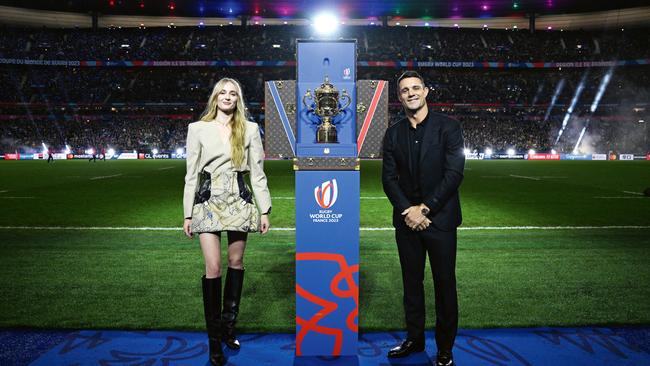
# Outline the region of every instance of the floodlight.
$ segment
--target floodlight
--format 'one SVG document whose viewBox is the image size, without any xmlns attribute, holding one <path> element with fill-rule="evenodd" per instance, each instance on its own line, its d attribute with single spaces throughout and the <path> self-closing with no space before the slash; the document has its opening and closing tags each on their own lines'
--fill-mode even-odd
<svg viewBox="0 0 650 366">
<path fill-rule="evenodd" d="M 326 34 L 330 34 L 336 31 L 338 27 L 339 22 L 337 18 L 334 14 L 325 12 L 317 15 L 313 20 L 313 24 L 315 29 L 317 33 L 325 35 Z"/>
</svg>

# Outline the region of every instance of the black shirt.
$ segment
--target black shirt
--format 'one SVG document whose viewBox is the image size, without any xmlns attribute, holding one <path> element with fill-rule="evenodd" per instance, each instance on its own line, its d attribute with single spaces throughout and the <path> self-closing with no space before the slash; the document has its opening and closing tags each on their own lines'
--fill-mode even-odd
<svg viewBox="0 0 650 366">
<path fill-rule="evenodd" d="M 422 198 L 420 183 L 420 175 L 419 166 L 421 147 L 423 140 L 426 126 L 429 116 L 427 115 L 415 128 L 411 125 L 410 121 L 406 121 L 409 123 L 409 143 L 411 171 L 415 182 L 413 196 L 419 200 L 423 199 Z"/>
</svg>

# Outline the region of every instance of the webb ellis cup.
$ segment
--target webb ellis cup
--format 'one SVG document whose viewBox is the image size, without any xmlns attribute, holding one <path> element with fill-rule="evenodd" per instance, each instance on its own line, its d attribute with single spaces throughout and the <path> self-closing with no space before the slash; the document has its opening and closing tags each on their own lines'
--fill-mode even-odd
<svg viewBox="0 0 650 366">
<path fill-rule="evenodd" d="M 338 143 L 336 127 L 331 122 L 334 117 L 351 104 L 351 98 L 344 89 L 342 90 L 341 99 L 347 99 L 347 103 L 339 109 L 339 91 L 329 82 L 329 78 L 325 76 L 324 82 L 320 87 L 315 90 L 315 99 L 309 88 L 303 98 L 303 103 L 308 110 L 313 112 L 321 118 L 322 122 L 319 126 L 317 132 L 317 143 Z M 315 101 L 315 108 L 307 104 L 306 99 L 308 98 Z"/>
</svg>

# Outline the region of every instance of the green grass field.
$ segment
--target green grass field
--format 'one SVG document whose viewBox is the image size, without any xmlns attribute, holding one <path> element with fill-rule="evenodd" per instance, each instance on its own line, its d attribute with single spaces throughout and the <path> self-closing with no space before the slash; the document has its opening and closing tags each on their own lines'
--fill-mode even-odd
<svg viewBox="0 0 650 366">
<path fill-rule="evenodd" d="M 114 161 L 91 163 L 83 161 L 58 161 L 49 165 L 42 161 L 0 161 L 0 327 L 171 329 L 204 329 L 199 279 L 204 270 L 197 239 L 186 240 L 180 232 L 184 161 Z M 547 162 L 469 161 L 461 191 L 464 219 L 459 236 L 457 274 L 462 328 L 556 325 L 650 324 L 650 199 L 638 194 L 650 185 L 650 162 Z M 385 228 L 377 231 L 361 230 L 361 262 L 360 325 L 362 330 L 403 329 L 400 268 L 390 223 L 391 208 L 381 189 L 379 161 L 362 162 L 361 181 L 361 228 Z M 246 272 L 240 326 L 245 331 L 294 331 L 294 231 L 272 230 L 267 236 L 251 235 L 246 253 Z M 266 165 L 273 202 L 272 228 L 294 228 L 293 172 L 289 161 L 268 161 Z M 430 309 L 427 325 L 433 327 L 433 294 L 430 276 L 426 281 Z M 485 227 L 523 227 L 512 230 L 489 229 Z M 525 226 L 566 228 L 542 229 Z M 122 228 L 108 230 L 93 227 Z"/>
</svg>

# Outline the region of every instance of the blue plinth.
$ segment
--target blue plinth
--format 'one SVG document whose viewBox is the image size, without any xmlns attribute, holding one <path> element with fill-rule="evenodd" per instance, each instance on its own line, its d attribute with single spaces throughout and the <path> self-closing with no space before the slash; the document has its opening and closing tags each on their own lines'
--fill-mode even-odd
<svg viewBox="0 0 650 366">
<path fill-rule="evenodd" d="M 297 171 L 295 176 L 296 200 L 296 356 L 357 356 L 358 338 L 358 299 L 360 190 L 359 171 L 328 171 L 325 163 L 322 170 Z M 297 45 L 297 71 L 296 156 L 301 157 L 336 157 L 357 158 L 356 136 L 356 98 L 355 91 L 356 69 L 356 40 L 330 41 L 298 40 Z M 322 117 L 315 113 L 315 100 L 308 97 L 303 104 L 303 97 L 308 89 L 316 99 L 315 90 L 327 81 L 339 92 L 337 112 L 331 122 L 337 127 L 338 143 L 316 143 L 318 125 L 322 122 Z M 351 99 L 348 107 L 347 99 L 342 97 L 344 89 Z"/>
<path fill-rule="evenodd" d="M 360 175 L 358 171 L 297 171 L 296 176 L 296 356 L 357 355 L 358 330 L 359 236 L 359 209 Z"/>
</svg>

